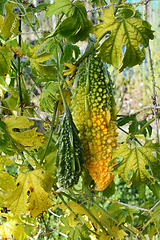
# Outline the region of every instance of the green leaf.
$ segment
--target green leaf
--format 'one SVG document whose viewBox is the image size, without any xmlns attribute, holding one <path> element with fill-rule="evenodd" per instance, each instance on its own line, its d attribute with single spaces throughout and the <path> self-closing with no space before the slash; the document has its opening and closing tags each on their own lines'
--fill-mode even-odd
<svg viewBox="0 0 160 240">
<path fill-rule="evenodd" d="M 146 199 L 145 195 L 146 185 L 144 184 L 140 185 L 137 185 L 136 187 L 138 191 L 139 197 L 144 199 L 145 201 Z"/>
<path fill-rule="evenodd" d="M 114 194 L 115 192 L 115 183 L 113 180 L 109 185 L 103 192 L 103 196 L 106 196 L 108 198 Z"/>
<path fill-rule="evenodd" d="M 48 37 L 52 37 L 57 35 L 58 33 L 58 36 L 67 38 L 68 42 L 75 43 L 79 41 L 83 41 L 87 39 L 89 37 L 89 33 L 93 33 L 94 31 L 93 24 L 87 17 L 87 13 L 84 4 L 80 1 L 76 1 L 72 3 L 68 0 L 58 1 L 60 0 L 55 0 L 55 3 L 49 7 L 46 16 L 50 16 L 54 14 L 64 13 L 66 17 L 58 26 Z"/>
<path fill-rule="evenodd" d="M 129 126 L 129 132 L 133 137 L 137 132 L 137 131 L 141 130 L 142 127 L 147 124 L 147 122 L 146 117 L 144 120 L 140 121 L 138 121 L 136 117 L 138 114 L 139 113 L 135 114 L 121 118 L 120 117 L 117 121 L 118 126 L 122 126 L 126 124 L 126 123 L 130 123 L 132 120 L 132 122 Z M 151 125 L 147 125 L 147 127 L 140 133 L 144 135 L 145 138 L 147 135 L 147 130 L 150 138 L 151 137 L 152 131 L 152 127 Z M 140 125 L 140 130 L 139 128 Z"/>
<path fill-rule="evenodd" d="M 39 5 L 31 9 L 32 12 L 34 13 L 39 12 L 43 10 L 47 10 L 45 9 L 51 4 L 47 3 L 40 3 Z"/>
<path fill-rule="evenodd" d="M 58 99 L 58 97 L 57 92 L 59 88 L 58 89 L 58 84 L 54 82 L 53 82 L 49 81 L 51 82 L 46 83 L 41 94 L 39 98 L 40 102 L 40 109 L 45 112 L 46 111 L 47 113 L 51 113 L 53 110 L 53 101 Z"/>
<path fill-rule="evenodd" d="M 48 77 L 53 79 L 53 77 L 55 78 L 54 74 L 55 75 L 57 74 L 57 70 L 54 65 L 40 64 L 36 61 L 34 59 L 30 59 L 31 69 L 32 74 L 37 77 L 37 76 L 44 77 Z"/>
<path fill-rule="evenodd" d="M 44 53 L 36 55 L 36 56 L 37 57 L 33 58 L 35 62 L 41 62 L 41 63 L 46 61 L 50 59 L 52 55 L 52 53 L 48 53 L 44 52 Z"/>
<path fill-rule="evenodd" d="M 98 41 L 99 41 L 105 36 L 107 36 L 99 48 L 100 52 L 99 51 L 99 56 L 101 56 L 104 62 L 106 62 L 118 68 L 121 73 L 125 67 L 132 67 L 138 64 L 141 64 L 145 58 L 145 54 L 144 53 L 143 48 L 148 46 L 149 40 L 154 38 L 153 32 L 155 32 L 151 30 L 151 25 L 146 21 L 140 18 L 139 12 L 135 10 L 133 6 L 124 4 L 119 6 L 120 9 L 116 15 L 114 15 L 113 6 L 105 10 L 104 14 L 101 19 L 104 22 L 96 26 L 95 31 Z"/>
<path fill-rule="evenodd" d="M 4 6 L 7 1 L 8 0 L 1 0 L 0 5 L 0 15 L 3 15 Z"/>
<path fill-rule="evenodd" d="M 46 17 L 50 17 L 55 14 L 57 14 L 64 13 L 67 17 L 71 16 L 74 12 L 73 4 L 69 1 L 71 0 L 60 0 L 62 1 L 55 0 L 54 3 L 49 6 L 46 12 Z"/>
<path fill-rule="evenodd" d="M 96 6 L 102 6 L 107 4 L 107 1 L 103 0 L 90 0 L 90 1 L 92 5 L 96 4 Z"/>
<path fill-rule="evenodd" d="M 139 125 L 137 120 L 136 117 L 136 115 L 132 122 L 129 126 L 129 133 L 133 134 L 131 135 L 134 136 L 138 130 L 138 125 Z"/>
<path fill-rule="evenodd" d="M 13 10 L 14 4 L 10 4 L 7 2 L 5 6 L 6 12 L 5 20 L 2 26 L 2 28 L 1 33 L 2 33 L 5 40 L 8 38 L 10 38 L 13 34 L 17 34 L 19 25 L 19 21 L 17 16 L 14 14 L 12 10 Z"/>
<path fill-rule="evenodd" d="M 142 131 L 142 133 L 146 138 L 147 134 L 147 129 L 148 131 L 149 137 L 151 137 L 152 133 L 152 126 L 150 125 L 148 125 L 147 128 Z M 145 117 L 145 119 L 141 121 L 138 121 L 138 123 L 140 126 L 141 129 L 146 123 L 147 125 L 147 121 Z"/>
<path fill-rule="evenodd" d="M 160 186 L 156 181 L 154 184 L 150 184 L 150 182 L 148 185 L 149 189 L 154 193 L 156 197 L 160 199 Z"/>
<path fill-rule="evenodd" d="M 2 47 L 0 47 L 0 76 L 4 76 L 8 74 L 10 69 L 11 63 L 11 61 L 13 58 L 10 52 L 10 49 L 6 46 Z"/>
<path fill-rule="evenodd" d="M 119 148 L 113 152 L 113 157 L 114 161 L 117 157 L 123 157 L 123 160 L 113 166 L 113 172 L 114 174 L 118 173 L 120 178 L 130 185 L 134 186 L 133 187 L 138 184 L 145 184 L 154 183 L 154 175 L 155 177 L 160 166 L 160 160 L 158 159 L 159 155 L 158 152 L 159 144 L 157 143 L 152 143 L 152 141 L 146 140 L 145 144 L 141 147 L 137 147 L 137 145 L 133 148 L 132 149 L 127 146 L 126 142 L 122 144 L 121 144 Z M 152 155 L 155 151 L 156 152 L 158 157 Z"/>
<path fill-rule="evenodd" d="M 133 222 L 134 219 L 133 214 L 135 212 L 134 210 L 127 207 L 125 207 L 117 203 L 112 203 L 111 207 L 109 208 L 108 212 L 117 219 L 118 219 L 118 225 L 120 225 L 120 224 L 128 222 L 129 223 Z"/>
<path fill-rule="evenodd" d="M 151 211 L 151 218 L 152 216 L 151 220 L 153 220 L 155 224 L 159 234 L 160 232 L 160 204 L 158 204 L 154 209 L 152 213 Z"/>
<path fill-rule="evenodd" d="M 62 53 L 60 62 L 62 63 L 72 61 L 72 62 L 77 59 L 80 53 L 80 50 L 78 46 L 76 45 L 74 45 L 66 41 L 66 43 L 65 47 L 63 51 L 63 55 Z M 74 52 L 75 58 L 74 60 L 73 54 Z"/>
<path fill-rule="evenodd" d="M 70 224 L 69 219 L 70 218 L 62 216 L 64 217 L 61 217 L 61 223 L 62 221 L 63 225 L 65 225 L 60 227 L 61 231 L 65 233 L 65 235 L 67 231 L 68 235 L 68 238 L 66 239 L 71 240 L 80 240 L 78 239 L 85 240 L 90 240 L 91 238 L 89 237 L 90 233 L 86 226 L 81 223 L 82 222 L 84 222 L 84 218 L 80 216 L 79 215 L 77 219 L 76 218 L 75 216 L 75 220 L 78 223 L 74 226 L 76 227 L 71 227 Z M 80 221 L 78 221 L 76 220 L 78 220 Z"/>
<path fill-rule="evenodd" d="M 129 116 L 123 117 L 118 119 L 117 122 L 118 126 L 121 126 L 126 125 L 124 124 L 131 122 L 129 121 L 134 121 L 137 114 L 134 114 Z"/>
</svg>

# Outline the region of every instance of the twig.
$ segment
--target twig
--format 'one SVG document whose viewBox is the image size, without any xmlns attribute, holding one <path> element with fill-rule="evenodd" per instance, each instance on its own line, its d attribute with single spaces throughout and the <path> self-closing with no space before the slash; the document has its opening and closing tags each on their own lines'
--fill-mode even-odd
<svg viewBox="0 0 160 240">
<path fill-rule="evenodd" d="M 94 194 L 92 194 L 92 197 L 99 198 L 103 200 L 110 201 L 111 202 L 120 204 L 128 207 L 137 209 L 142 211 L 146 211 L 147 212 L 151 210 L 147 209 L 135 206 L 124 203 L 119 201 L 113 200 L 103 196 L 98 196 Z M 86 196 L 88 197 L 90 196 L 86 193 L 82 193 Z M 82 194 L 76 194 L 76 196 L 80 195 Z"/>
<path fill-rule="evenodd" d="M 160 200 L 149 210 L 150 212 L 153 211 L 156 206 L 160 204 Z"/>
<path fill-rule="evenodd" d="M 97 195 L 93 195 L 93 197 L 95 197 L 105 200 L 116 203 L 126 206 L 132 208 L 138 209 L 139 210 L 148 212 L 150 210 L 143 208 L 131 205 L 118 201 L 109 199 L 110 198 L 98 196 Z"/>
<path fill-rule="evenodd" d="M 55 129 L 55 124 L 54 124 L 56 116 L 58 106 L 58 102 L 60 101 L 56 101 L 53 115 L 52 120 L 51 130 L 47 143 L 43 154 L 40 160 L 40 166 L 42 164 L 45 157 L 50 143 L 52 136 L 53 133 Z"/>
</svg>

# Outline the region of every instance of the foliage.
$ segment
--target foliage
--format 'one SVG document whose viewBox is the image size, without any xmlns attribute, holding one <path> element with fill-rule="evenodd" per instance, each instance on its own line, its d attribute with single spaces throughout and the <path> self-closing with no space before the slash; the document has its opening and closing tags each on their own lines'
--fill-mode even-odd
<svg viewBox="0 0 160 240">
<path fill-rule="evenodd" d="M 112 4 L 102 11 L 99 24 L 93 24 L 87 11 L 87 4 L 82 1 L 55 0 L 53 4 L 43 3 L 36 7 L 29 1 L 13 0 L 2 0 L 0 4 L 0 94 L 1 98 L 0 127 L 0 239 L 44 239 L 44 238 L 81 240 L 98 239 L 143 239 L 147 237 L 159 236 L 160 194 L 160 165 L 159 142 L 154 139 L 152 122 L 157 124 L 158 113 L 154 111 L 154 116 L 150 119 L 146 116 L 139 118 L 140 112 L 133 114 L 118 115 L 116 120 L 117 111 L 113 95 L 116 90 L 116 83 L 114 88 L 108 68 L 115 67 L 121 72 L 143 62 L 145 58 L 145 48 L 149 47 L 149 42 L 154 39 L 154 32 L 151 25 L 140 13 L 137 8 L 125 1 L 117 0 L 110 1 Z M 37 12 L 43 12 L 48 19 L 55 17 L 56 26 L 40 38 L 38 30 L 40 27 Z M 21 24 L 27 24 L 38 40 L 35 45 L 22 38 L 23 29 Z M 107 1 L 90 0 L 89 5 L 93 4 L 100 9 Z M 102 177 L 107 168 L 107 176 L 113 176 L 109 185 L 102 184 L 107 180 Z M 83 42 L 88 43 L 86 50 L 82 55 L 79 46 Z M 153 105 L 156 106 L 156 100 L 153 96 Z M 117 126 L 119 130 L 119 136 L 117 140 Z M 105 166 L 106 155 L 109 157 Z M 96 183 L 101 183 L 97 189 Z M 97 174 L 94 178 L 92 173 Z"/>
</svg>

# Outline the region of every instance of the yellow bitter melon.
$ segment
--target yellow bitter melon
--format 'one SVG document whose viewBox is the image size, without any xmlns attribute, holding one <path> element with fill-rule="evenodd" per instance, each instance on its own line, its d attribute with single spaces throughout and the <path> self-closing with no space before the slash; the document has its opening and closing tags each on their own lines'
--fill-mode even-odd
<svg viewBox="0 0 160 240">
<path fill-rule="evenodd" d="M 82 146 L 84 150 L 84 156 L 86 160 L 86 167 L 89 171 L 92 178 L 96 184 L 96 190 L 101 191 L 105 189 L 110 184 L 114 177 L 110 171 L 111 167 L 108 166 L 110 161 L 112 160 L 112 149 L 117 147 L 117 135 L 118 135 L 116 131 L 117 127 L 114 120 L 116 119 L 117 112 L 113 95 L 113 84 L 109 73 L 107 67 L 103 63 L 100 57 L 98 57 L 94 54 L 92 54 L 83 61 L 79 67 L 78 71 L 77 71 L 73 87 L 73 95 L 71 103 L 72 107 L 72 115 L 76 126 L 80 132 L 79 135 L 82 142 Z"/>
</svg>

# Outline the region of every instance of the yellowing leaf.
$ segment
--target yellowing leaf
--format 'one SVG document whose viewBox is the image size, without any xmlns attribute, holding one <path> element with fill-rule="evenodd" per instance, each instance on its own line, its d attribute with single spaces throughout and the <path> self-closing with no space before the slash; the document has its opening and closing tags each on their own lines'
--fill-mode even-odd
<svg viewBox="0 0 160 240">
<path fill-rule="evenodd" d="M 92 228 L 93 225 L 97 230 L 98 233 L 100 230 L 100 228 L 96 221 L 89 215 L 88 214 L 86 210 L 80 205 L 75 203 L 76 202 L 71 201 L 66 203 L 68 204 L 67 205 L 72 209 L 75 214 L 82 216 L 87 219 L 86 222 L 86 223 L 88 226 L 88 227 Z M 69 218 L 69 222 L 70 226 L 73 226 L 77 224 L 78 223 L 78 219 L 73 219 L 74 216 L 71 212 L 67 207 L 67 206 L 62 204 L 58 207 L 60 208 L 67 214 Z M 90 209 L 90 212 L 98 219 L 99 219 L 100 213 L 93 209 Z M 88 223 L 90 221 L 89 225 Z M 73 215 L 73 217 L 71 216 Z M 87 220 L 89 219 L 89 221 Z"/>
<path fill-rule="evenodd" d="M 3 24 L 3 17 L 4 16 L 0 15 L 0 30 Z"/>
<path fill-rule="evenodd" d="M 15 188 L 16 186 L 14 179 L 14 177 L 6 172 L 0 172 L 0 188 L 4 190 L 6 192 Z"/>
<path fill-rule="evenodd" d="M 0 235 L 2 240 L 9 239 L 22 239 L 22 238 L 24 235 L 24 228 L 22 224 L 22 222 L 19 216 L 14 216 L 10 213 L 2 213 L 2 216 L 6 218 L 7 218 L 7 222 L 6 222 L 2 225 L 0 227 Z M 27 239 L 29 238 L 24 238 Z"/>
<path fill-rule="evenodd" d="M 48 77 L 53 77 L 53 75 L 57 73 L 57 71 L 54 65 L 52 65 L 40 64 L 33 59 L 30 59 L 31 67 L 31 71 L 33 74 L 33 75 L 37 77 L 38 76 L 45 77 L 43 76 Z"/>
<path fill-rule="evenodd" d="M 123 240 L 125 235 L 126 237 L 128 235 L 123 229 L 119 229 L 119 227 L 117 226 L 112 226 L 112 228 L 110 229 L 108 229 L 108 231 L 111 237 L 114 237 L 116 239 Z"/>
<path fill-rule="evenodd" d="M 52 206 L 51 201 L 50 197 L 49 199 L 49 194 L 45 191 L 44 190 L 44 189 L 39 186 L 35 184 L 34 185 L 34 191 L 32 188 L 29 197 L 29 204 L 28 208 L 32 217 L 34 218 L 36 217 L 43 212 L 48 210 L 48 208 Z"/>
<path fill-rule="evenodd" d="M 13 34 L 17 34 L 19 25 L 19 21 L 17 16 L 13 13 L 13 10 L 14 4 L 10 3 L 6 3 L 5 5 L 6 13 L 5 20 L 2 26 L 2 28 L 1 33 L 2 33 L 5 40 L 8 38 L 10 38 Z"/>
<path fill-rule="evenodd" d="M 6 117 L 4 120 L 5 124 L 6 123 L 8 131 L 11 132 L 12 132 L 12 129 L 23 129 L 31 127 L 34 123 L 35 122 L 31 121 L 24 116 L 21 116 L 17 118 L 17 117 L 13 115 L 10 117 Z"/>
<path fill-rule="evenodd" d="M 6 166 L 13 164 L 11 165 L 16 165 L 16 163 L 14 162 L 6 156 L 0 156 L 0 166 L 1 166 L 8 165 Z"/>
<path fill-rule="evenodd" d="M 147 47 L 149 43 L 149 39 L 154 39 L 153 31 L 151 30 L 151 26 L 148 22 L 141 19 L 140 14 L 134 7 L 130 5 L 123 5 L 118 6 L 119 10 L 115 17 L 112 5 L 109 9 L 106 9 L 101 19 L 104 22 L 96 26 L 96 31 L 95 31 L 98 41 L 104 36 L 107 36 L 99 48 L 100 52 L 99 51 L 99 56 L 101 56 L 104 62 L 105 62 L 119 68 L 119 72 L 122 72 L 125 67 L 132 67 L 138 64 L 141 64 L 145 57 L 143 47 Z"/>
<path fill-rule="evenodd" d="M 50 193 L 53 182 L 53 177 L 51 173 L 42 169 L 37 169 L 33 171 L 26 174 L 24 173 L 20 173 L 18 177 L 16 182 L 17 186 L 11 193 L 7 199 L 5 201 L 7 208 L 11 210 L 15 215 L 19 215 L 23 212 L 27 212 L 29 210 L 31 211 L 31 215 L 34 217 L 38 216 L 42 212 L 47 210 L 51 205 L 51 199 L 50 201 L 48 191 Z"/>
<path fill-rule="evenodd" d="M 102 232 L 100 235 L 100 236 L 99 240 L 111 240 L 113 238 L 111 236 L 106 234 Z"/>
<path fill-rule="evenodd" d="M 149 183 L 153 183 L 154 181 L 154 177 L 160 167 L 160 159 L 158 159 L 159 155 L 158 152 L 159 144 L 155 143 L 152 143 L 152 141 L 146 141 L 146 142 L 143 147 L 138 147 L 136 146 L 132 149 L 127 146 L 126 142 L 122 144 L 121 144 L 119 148 L 113 152 L 113 159 L 115 159 L 118 157 L 123 157 L 123 160 L 113 166 L 113 172 L 114 174 L 118 173 L 121 179 L 129 184 L 134 186 L 138 184 Z M 152 154 L 157 151 L 157 157 Z"/>
<path fill-rule="evenodd" d="M 4 46 L 5 47 L 0 47 L 0 76 L 3 76 L 8 74 L 10 69 L 11 64 L 11 60 L 13 59 L 12 55 L 10 53 L 10 49 L 8 47 Z"/>
<path fill-rule="evenodd" d="M 39 98 L 40 102 L 40 109 L 45 112 L 46 111 L 47 113 L 51 113 L 53 110 L 53 102 L 54 100 L 58 100 L 57 91 L 59 90 L 57 82 L 49 81 L 51 82 L 46 83 Z"/>
<path fill-rule="evenodd" d="M 63 64 L 69 68 L 68 70 L 63 70 L 63 75 L 66 75 L 71 74 L 72 78 L 74 76 L 76 72 L 77 66 L 76 66 L 70 62 L 71 63 L 65 63 Z"/>
<path fill-rule="evenodd" d="M 13 221 L 9 222 L 4 223 L 1 227 L 0 225 L 0 235 L 2 240 L 5 239 L 13 239 L 12 236 L 14 236 L 14 239 L 21 239 L 23 235 L 24 231 L 24 229 L 22 225 L 18 225 Z"/>
<path fill-rule="evenodd" d="M 53 54 L 52 53 L 48 53 L 44 52 L 46 53 L 39 54 L 34 57 L 36 58 L 33 58 L 35 62 L 44 62 L 50 59 Z"/>
<path fill-rule="evenodd" d="M 62 89 L 65 98 L 68 106 L 70 106 L 71 94 L 71 92 L 69 90 L 65 89 L 63 91 Z M 64 110 L 64 106 L 62 98 L 60 94 L 60 92 L 58 97 L 59 101 L 59 109 L 63 114 Z"/>
<path fill-rule="evenodd" d="M 40 146 L 44 140 L 44 138 L 43 134 L 36 132 L 36 128 L 32 128 L 34 129 L 24 131 L 24 129 L 28 128 L 33 125 L 33 122 L 28 119 L 24 116 L 21 116 L 17 118 L 16 117 L 12 115 L 11 117 L 8 117 L 4 119 L 5 124 L 6 122 L 7 131 L 14 140 L 18 143 L 25 147 L 29 147 L 36 148 Z M 19 129 L 19 131 L 21 130 L 21 132 L 20 132 L 16 132 L 15 129 Z"/>
</svg>

